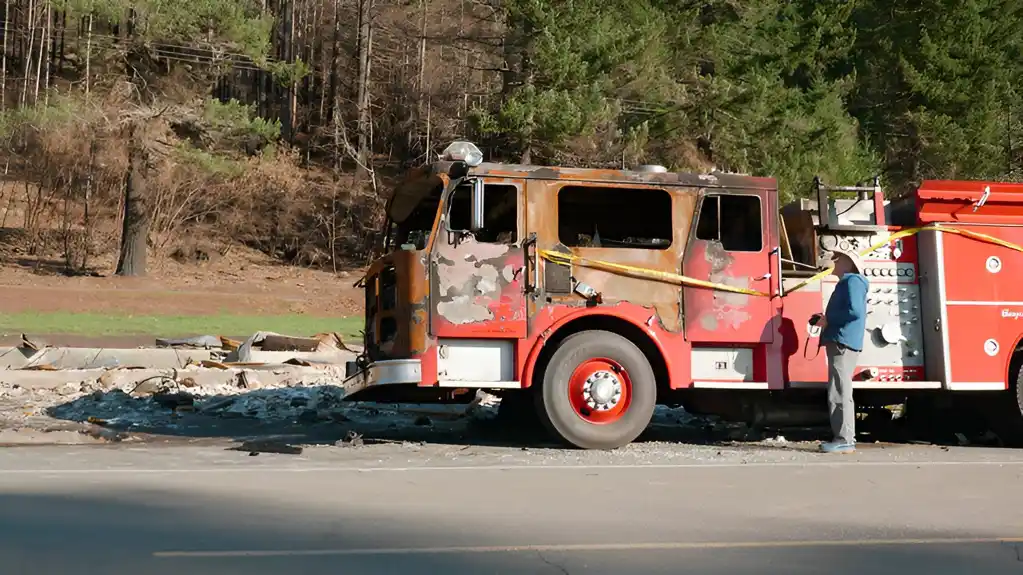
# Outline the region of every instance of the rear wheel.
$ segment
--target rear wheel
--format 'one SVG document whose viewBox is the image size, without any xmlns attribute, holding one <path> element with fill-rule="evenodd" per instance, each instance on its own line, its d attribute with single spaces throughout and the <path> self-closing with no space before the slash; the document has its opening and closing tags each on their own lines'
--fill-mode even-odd
<svg viewBox="0 0 1023 575">
<path fill-rule="evenodd" d="M 574 446 L 586 449 L 613 449 L 630 443 L 642 433 L 650 422 L 656 402 L 656 382 L 652 368 L 641 350 L 629 340 L 612 332 L 592 330 L 571 335 L 562 342 L 551 358 L 544 375 L 541 392 L 536 395 L 538 412 L 545 426 L 558 438 Z"/>
<path fill-rule="evenodd" d="M 969 405 L 980 412 L 986 420 L 990 427 L 1006 446 L 1023 447 L 1023 362 L 1014 361 L 1010 371 L 1011 383 L 1008 390 L 999 392 L 986 392 L 979 394 L 975 400 Z"/>
<path fill-rule="evenodd" d="M 1023 446 L 1023 365 L 1021 365 L 1016 372 L 1015 382 L 1008 391 L 1012 395 L 1003 402 L 1005 406 L 1001 434 L 1004 443 L 1010 446 L 1017 447 Z"/>
</svg>

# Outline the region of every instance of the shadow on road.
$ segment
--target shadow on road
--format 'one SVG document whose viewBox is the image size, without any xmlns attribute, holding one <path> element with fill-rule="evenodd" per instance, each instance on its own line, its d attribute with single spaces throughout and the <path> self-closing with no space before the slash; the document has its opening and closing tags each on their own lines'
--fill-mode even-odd
<svg viewBox="0 0 1023 575">
<path fill-rule="evenodd" d="M 247 497 L 226 493 L 216 498 L 183 489 L 141 489 L 106 484 L 98 487 L 87 480 L 74 493 L 6 493 L 0 496 L 0 557 L 5 575 L 143 573 L 147 575 L 214 574 L 267 575 L 281 573 L 416 573 L 449 575 L 487 573 L 601 573 L 726 574 L 755 573 L 759 575 L 926 573 L 930 575 L 1019 573 L 1022 565 L 1016 559 L 1016 550 L 997 543 L 973 543 L 773 547 L 709 547 L 690 549 L 489 549 L 450 549 L 456 547 L 642 541 L 685 541 L 665 532 L 663 524 L 616 539 L 614 526 L 580 525 L 577 533 L 529 534 L 537 525 L 530 523 L 528 508 L 467 520 L 465 511 L 426 520 L 421 512 L 399 509 L 393 517 L 381 516 L 357 502 L 344 502 L 344 489 L 322 495 L 328 504 L 315 510 L 309 500 L 286 490 L 274 496 L 266 487 Z M 762 541 L 785 536 L 786 530 L 805 531 L 808 526 L 778 525 L 773 534 L 765 533 Z M 909 530 L 900 536 L 920 538 L 969 537 Z M 202 557 L 194 552 L 256 552 Z M 167 552 L 188 552 L 191 556 L 158 556 Z M 254 474 L 238 476 L 254 481 Z"/>
</svg>

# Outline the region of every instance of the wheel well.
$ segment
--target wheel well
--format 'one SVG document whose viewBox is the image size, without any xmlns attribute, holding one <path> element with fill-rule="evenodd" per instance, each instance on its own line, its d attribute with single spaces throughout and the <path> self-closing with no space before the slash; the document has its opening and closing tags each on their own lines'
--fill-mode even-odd
<svg viewBox="0 0 1023 575">
<path fill-rule="evenodd" d="M 551 357 L 561 342 L 570 335 L 589 330 L 602 330 L 616 333 L 628 339 L 638 347 L 650 363 L 656 379 L 659 397 L 671 388 L 666 362 L 652 339 L 639 328 L 630 322 L 613 316 L 599 315 L 591 315 L 570 321 L 555 332 L 548 340 L 537 359 L 532 378 L 532 385 L 537 387 L 542 384 L 544 372 Z"/>
<path fill-rule="evenodd" d="M 1008 371 L 1006 375 L 1006 381 L 1008 389 L 1012 390 L 1016 386 L 1019 375 L 1020 368 L 1023 367 L 1023 336 L 1020 336 L 1015 343 L 1008 367 Z"/>
</svg>

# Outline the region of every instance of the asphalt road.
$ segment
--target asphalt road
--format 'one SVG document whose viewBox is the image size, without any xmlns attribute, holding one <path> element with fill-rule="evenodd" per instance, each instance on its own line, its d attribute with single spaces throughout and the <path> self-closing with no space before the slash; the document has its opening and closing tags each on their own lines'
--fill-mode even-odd
<svg viewBox="0 0 1023 575">
<path fill-rule="evenodd" d="M 610 453 L 401 444 L 308 448 L 301 455 L 259 454 L 225 450 L 223 445 L 10 448 L 0 451 L 0 571 L 6 575 L 143 573 L 149 574 L 460 573 L 672 573 L 784 574 L 827 573 L 1023 574 L 1023 452 L 980 448 L 880 447 L 849 456 L 825 456 L 799 450 L 670 446 L 671 457 L 643 446 Z"/>
</svg>

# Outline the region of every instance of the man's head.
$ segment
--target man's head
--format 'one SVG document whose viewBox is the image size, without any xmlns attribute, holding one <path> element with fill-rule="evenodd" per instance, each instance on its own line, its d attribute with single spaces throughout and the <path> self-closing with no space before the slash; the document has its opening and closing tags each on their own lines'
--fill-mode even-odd
<svg viewBox="0 0 1023 575">
<path fill-rule="evenodd" d="M 862 274 L 863 270 L 863 266 L 861 258 L 856 252 L 852 251 L 836 249 L 832 254 L 832 261 L 834 265 L 833 274 L 840 278 L 847 273 L 853 273 Z"/>
</svg>

